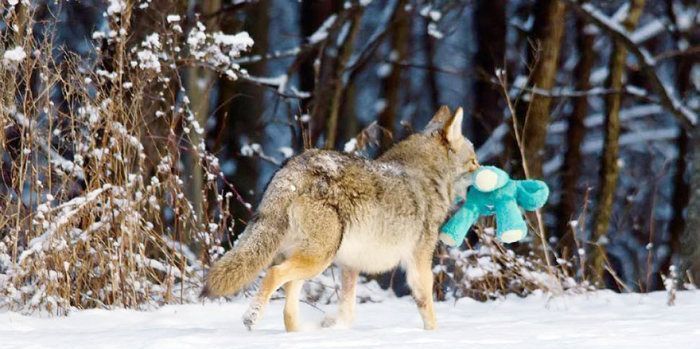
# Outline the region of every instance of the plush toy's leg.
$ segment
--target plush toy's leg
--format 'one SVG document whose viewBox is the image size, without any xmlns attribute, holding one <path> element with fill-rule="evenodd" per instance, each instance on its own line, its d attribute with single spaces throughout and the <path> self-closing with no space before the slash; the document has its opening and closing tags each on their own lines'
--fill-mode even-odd
<svg viewBox="0 0 700 349">
<path fill-rule="evenodd" d="M 463 241 L 468 231 L 478 218 L 478 211 L 477 207 L 466 202 L 441 228 L 439 238 L 441 241 L 449 246 L 459 246 Z"/>
<path fill-rule="evenodd" d="M 505 200 L 496 204 L 497 238 L 504 243 L 510 243 L 519 241 L 527 235 L 527 226 L 522 216 L 522 213 L 514 200 Z"/>
</svg>

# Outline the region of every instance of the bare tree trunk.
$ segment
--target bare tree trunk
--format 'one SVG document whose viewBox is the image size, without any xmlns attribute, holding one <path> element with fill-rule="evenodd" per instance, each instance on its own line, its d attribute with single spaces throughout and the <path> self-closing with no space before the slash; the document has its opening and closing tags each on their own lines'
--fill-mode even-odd
<svg viewBox="0 0 700 349">
<path fill-rule="evenodd" d="M 684 214 L 689 202 L 690 187 L 685 175 L 688 171 L 688 161 L 690 140 L 688 131 L 680 126 L 680 134 L 677 141 L 678 155 L 674 180 L 674 189 L 672 199 L 673 217 L 669 225 L 669 252 L 662 260 L 659 272 L 656 278 L 655 289 L 663 289 L 663 281 L 660 275 L 669 275 L 671 266 L 674 262 L 674 258 L 680 257 L 681 247 L 681 237 L 683 236 L 686 224 Z M 693 56 L 680 55 L 675 60 L 675 74 L 676 88 L 680 97 L 684 98 L 692 86 L 690 81 L 691 69 L 700 56 Z M 672 19 L 672 23 L 678 23 L 673 6 L 676 1 L 666 0 L 667 15 Z M 674 35 L 675 41 L 688 40 L 692 46 L 695 42 L 694 38 L 675 30 Z"/>
<path fill-rule="evenodd" d="M 558 0 L 539 0 L 534 4 L 535 14 L 535 19 L 531 36 L 535 41 L 535 47 L 530 51 L 529 64 L 532 69 L 530 85 L 535 88 L 549 90 L 554 86 L 558 68 L 559 55 L 564 29 L 565 4 Z M 512 154 L 521 154 L 515 159 L 516 167 L 512 169 L 516 176 L 522 176 L 536 178 L 542 178 L 543 154 L 549 120 L 550 107 L 552 98 L 537 94 L 533 94 L 529 103 L 520 102 L 516 108 L 518 128 L 521 133 L 519 145 L 513 129 L 511 145 L 515 147 L 510 150 Z M 547 240 L 544 226 L 539 218 L 536 221 L 538 236 L 533 239 L 533 249 L 549 265 L 550 260 L 546 244 Z"/>
<path fill-rule="evenodd" d="M 691 174 L 689 183 L 690 189 L 690 193 L 689 202 L 686 211 L 687 215 L 683 234 L 680 246 L 681 257 L 682 263 L 680 276 L 683 278 L 687 276 L 690 277 L 696 286 L 700 286 L 700 183 L 700 127 L 696 126 L 690 139 L 690 149 L 692 153 L 691 166 Z"/>
<path fill-rule="evenodd" d="M 303 0 L 300 9 L 300 24 L 302 35 L 307 38 L 317 31 L 320 27 L 330 16 L 339 11 L 342 7 L 340 2 L 332 0 Z M 300 87 L 302 91 L 313 91 L 315 87 L 316 72 L 314 67 L 314 63 L 318 56 L 316 52 L 312 52 L 301 63 L 299 69 L 299 77 Z M 316 140 L 322 131 L 325 119 L 311 120 L 310 139 Z M 302 113 L 309 112 L 311 99 L 305 99 L 301 101 L 301 107 Z M 303 142 L 298 143 L 303 144 Z"/>
<path fill-rule="evenodd" d="M 594 246 L 590 254 L 592 281 L 600 284 L 604 281 L 607 235 L 611 218 L 619 170 L 618 166 L 620 123 L 619 117 L 622 95 L 618 93 L 606 95 L 605 102 L 605 131 L 600 173 L 600 185 L 591 241 Z M 626 66 L 627 50 L 625 44 L 614 38 L 609 67 L 609 75 L 606 87 L 612 90 L 619 91 L 623 86 L 623 77 Z M 631 0 L 628 13 L 622 25 L 631 32 L 637 24 L 644 8 L 645 0 Z"/>
<path fill-rule="evenodd" d="M 343 117 L 342 124 L 339 128 L 338 133 L 338 140 L 349 139 L 355 137 L 361 130 L 361 126 L 357 119 L 356 105 L 357 83 L 352 78 L 345 87 L 342 98 L 341 113 Z"/>
<path fill-rule="evenodd" d="M 534 65 L 531 84 L 534 88 L 549 90 L 554 86 L 558 66 L 561 41 L 564 31 L 565 4 L 558 0 L 539 0 L 534 7 L 536 12 L 533 33 L 533 37 L 537 40 L 538 50 L 532 53 L 529 64 Z M 543 152 L 549 121 L 550 108 L 552 99 L 541 95 L 533 95 L 530 102 L 518 110 L 519 121 L 521 126 L 525 160 L 523 167 L 526 173 L 533 177 L 542 177 Z"/>
<path fill-rule="evenodd" d="M 397 62 L 405 62 L 407 59 L 409 44 L 411 23 L 411 16 L 405 13 L 404 7 L 408 1 L 400 0 L 397 11 L 400 13 L 393 22 L 390 30 L 391 36 L 390 46 L 392 51 L 391 58 L 396 61 L 388 64 L 392 65 L 391 71 L 387 77 L 383 80 L 384 94 L 386 105 L 384 109 L 379 115 L 378 122 L 380 126 L 394 134 L 396 122 L 396 118 L 402 104 L 400 98 L 400 92 L 402 88 L 402 68 L 400 64 L 394 64 Z M 381 147 L 383 151 L 391 144 L 390 139 L 386 137 L 382 137 Z"/>
<path fill-rule="evenodd" d="M 562 168 L 562 194 L 559 206 L 558 219 L 559 219 L 557 232 L 559 240 L 558 249 L 561 258 L 569 260 L 576 248 L 574 233 L 569 223 L 574 217 L 580 205 L 579 199 L 580 197 L 577 186 L 581 173 L 582 154 L 580 148 L 583 142 L 586 132 L 584 120 L 588 112 L 588 96 L 583 96 L 573 99 L 573 109 L 569 117 L 566 138 L 568 145 L 564 155 L 564 160 Z M 586 21 L 578 17 L 576 22 L 577 32 L 577 38 L 576 42 L 579 59 L 573 75 L 578 79 L 576 83 L 576 90 L 583 91 L 590 89 L 591 85 L 589 81 L 592 68 L 595 62 L 596 55 L 593 49 L 594 35 L 586 30 Z"/>
<path fill-rule="evenodd" d="M 423 32 L 423 36 L 426 52 L 426 60 L 430 69 L 427 70 L 427 84 L 429 100 L 430 100 L 431 112 L 437 111 L 440 105 L 438 100 L 440 100 L 436 70 L 433 68 L 436 51 L 436 40 L 429 32 L 427 26 L 430 22 L 427 18 L 425 21 L 425 28 Z"/>
<path fill-rule="evenodd" d="M 189 132 L 189 138 L 191 145 L 187 153 L 183 154 L 184 172 L 185 180 L 187 191 L 186 193 L 193 207 L 194 215 L 199 223 L 204 221 L 203 202 L 203 178 L 202 169 L 199 163 L 201 160 L 196 149 L 203 140 L 203 136 L 196 132 Z M 214 77 L 214 73 L 204 68 L 194 67 L 187 70 L 186 75 L 186 88 L 188 97 L 190 101 L 190 107 L 195 119 L 201 127 L 205 127 L 209 112 L 209 89 L 212 83 Z M 218 10 L 221 6 L 221 0 L 202 1 L 201 11 L 205 13 L 212 13 Z M 215 21 L 211 20 L 206 23 L 209 30 L 214 29 Z"/>
<path fill-rule="evenodd" d="M 233 81 L 222 76 L 219 81 L 219 104 L 216 108 L 220 125 L 225 125 L 225 139 L 226 149 L 235 161 L 235 172 L 227 178 L 235 187 L 246 202 L 254 203 L 258 197 L 255 192 L 260 174 L 260 168 L 259 159 L 238 154 L 244 144 L 256 141 L 258 134 L 263 127 L 260 116 L 263 114 L 265 98 L 264 92 L 260 87 L 251 85 L 241 81 Z M 260 0 L 245 10 L 245 24 L 240 21 L 226 20 L 222 22 L 223 30 L 230 32 L 241 31 L 241 26 L 247 31 L 255 41 L 251 54 L 265 55 L 268 51 L 268 32 L 270 20 L 268 16 L 269 0 Z M 232 205 L 231 215 L 239 219 L 234 226 L 234 234 L 238 236 L 245 228 L 247 219 L 251 212 L 241 204 Z M 266 65 L 264 61 L 244 66 L 246 70 L 254 76 L 266 76 Z"/>
<path fill-rule="evenodd" d="M 497 68 L 504 68 L 505 62 L 506 17 L 506 0 L 477 0 L 474 15 L 474 29 L 476 33 L 477 49 L 474 55 L 475 68 L 474 97 L 474 105 L 473 114 L 471 118 L 474 144 L 478 148 L 489 138 L 491 132 L 503 122 L 503 107 L 498 86 L 489 81 L 493 76 Z"/>
<path fill-rule="evenodd" d="M 672 239 L 680 240 L 679 242 L 671 241 L 672 249 L 674 245 L 680 253 L 681 265 L 679 276 L 682 280 L 689 276 L 696 286 L 700 286 L 700 126 L 696 125 L 693 130 L 685 132 L 686 147 L 691 156 L 690 163 L 685 165 L 690 167 L 690 176 L 686 192 L 688 196 L 688 204 L 685 210 L 686 216 L 683 228 L 682 237 L 678 238 L 678 232 L 672 232 Z M 690 78 L 690 69 L 700 61 L 700 53 L 690 56 L 685 56 L 680 65 L 678 75 L 679 90 L 682 94 L 687 92 L 691 89 Z M 696 28 L 687 33 L 687 40 L 692 44 L 700 43 L 700 29 Z M 687 7 L 694 3 L 690 0 L 683 0 L 682 3 Z M 677 213 L 682 218 L 683 208 L 677 208 Z M 686 190 L 681 186 L 679 190 Z"/>
<path fill-rule="evenodd" d="M 359 24 L 364 8 L 356 2 L 342 14 L 336 19 L 336 23 L 329 29 L 329 38 L 326 45 L 321 52 L 319 60 L 319 70 L 314 89 L 311 114 L 311 121 L 318 122 L 325 119 L 325 149 L 331 149 L 335 146 L 337 131 L 338 120 L 343 92 L 344 84 L 342 80 L 347 62 L 352 52 L 354 40 L 359 28 Z M 312 143 L 317 142 L 312 137 Z"/>
</svg>

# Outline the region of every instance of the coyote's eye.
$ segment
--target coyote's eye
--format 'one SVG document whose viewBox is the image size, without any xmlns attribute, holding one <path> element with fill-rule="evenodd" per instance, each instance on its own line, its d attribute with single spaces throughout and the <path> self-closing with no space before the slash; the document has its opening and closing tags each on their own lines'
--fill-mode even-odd
<svg viewBox="0 0 700 349">
<path fill-rule="evenodd" d="M 477 160 L 476 158 L 471 158 L 470 161 L 469 159 L 465 165 L 465 168 L 466 166 L 468 172 L 471 172 L 475 170 L 480 167 L 480 165 Z"/>
</svg>

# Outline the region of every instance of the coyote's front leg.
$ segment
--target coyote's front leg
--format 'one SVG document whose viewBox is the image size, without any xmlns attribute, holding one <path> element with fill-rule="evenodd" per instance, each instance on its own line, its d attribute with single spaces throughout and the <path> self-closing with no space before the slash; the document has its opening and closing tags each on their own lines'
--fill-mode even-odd
<svg viewBox="0 0 700 349">
<path fill-rule="evenodd" d="M 433 304 L 433 297 L 432 293 L 433 287 L 433 276 L 431 264 L 432 262 L 432 251 L 429 253 L 425 251 L 419 251 L 414 254 L 414 259 L 406 263 L 406 267 L 407 281 L 412 291 L 413 297 L 416 303 L 424 324 L 424 329 L 429 330 L 433 330 L 437 327 Z"/>
<path fill-rule="evenodd" d="M 356 293 L 356 286 L 359 272 L 346 267 L 341 267 L 341 289 L 338 314 L 335 316 L 329 316 L 324 319 L 322 323 L 322 327 L 331 327 L 339 324 L 349 326 L 354 319 L 355 315 Z"/>
</svg>

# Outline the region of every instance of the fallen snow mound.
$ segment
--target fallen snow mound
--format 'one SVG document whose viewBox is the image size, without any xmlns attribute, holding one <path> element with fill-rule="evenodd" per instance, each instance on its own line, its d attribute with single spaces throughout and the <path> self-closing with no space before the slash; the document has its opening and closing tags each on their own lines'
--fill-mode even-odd
<svg viewBox="0 0 700 349">
<path fill-rule="evenodd" d="M 316 325 L 326 313 L 335 311 L 335 305 L 322 306 L 320 310 L 308 305 L 302 305 L 302 314 L 308 330 L 297 333 L 284 333 L 282 317 L 282 301 L 272 301 L 265 317 L 253 332 L 245 330 L 240 319 L 246 307 L 246 302 L 196 304 L 169 306 L 150 312 L 123 310 L 108 311 L 104 310 L 75 311 L 68 318 L 43 318 L 23 316 L 12 312 L 0 314 L 0 348 L 324 348 L 510 348 L 617 348 L 698 348 L 700 344 L 700 327 L 696 318 L 700 312 L 700 291 L 679 293 L 675 306 L 666 306 L 666 294 L 660 292 L 645 295 L 635 294 L 619 294 L 603 291 L 584 295 L 550 297 L 535 295 L 525 298 L 510 297 L 504 300 L 481 303 L 464 298 L 456 302 L 441 302 L 436 305 L 439 329 L 432 332 L 423 331 L 417 310 L 409 297 L 387 299 L 380 303 L 366 303 L 358 306 L 356 322 L 352 328 L 318 329 Z"/>
</svg>

